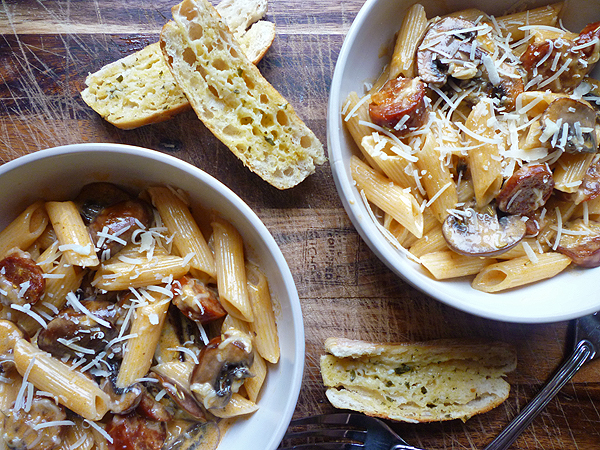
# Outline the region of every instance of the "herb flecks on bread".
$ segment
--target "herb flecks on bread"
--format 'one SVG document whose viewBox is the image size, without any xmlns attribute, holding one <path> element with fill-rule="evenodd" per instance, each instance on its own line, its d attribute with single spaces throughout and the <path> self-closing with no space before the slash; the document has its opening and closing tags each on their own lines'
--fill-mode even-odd
<svg viewBox="0 0 600 450">
<path fill-rule="evenodd" d="M 186 0 L 172 9 L 174 20 L 167 23 L 163 28 L 160 40 L 162 51 L 178 85 L 182 88 L 196 113 L 205 125 L 251 170 L 278 189 L 286 189 L 295 186 L 315 171 L 315 165 L 325 163 L 323 146 L 314 134 L 297 115 L 286 99 L 261 75 L 259 71 L 244 55 L 239 44 L 226 24 L 207 0 Z"/>
<path fill-rule="evenodd" d="M 154 123 L 165 121 L 182 112 L 190 109 L 189 101 L 183 91 L 177 84 L 164 60 L 158 42 L 149 45 L 141 50 L 107 65 L 86 78 L 86 88 L 81 93 L 83 100 L 105 120 L 119 128 L 127 130 Z M 258 63 L 270 47 L 275 37 L 275 24 L 261 19 L 267 11 L 267 0 L 224 0 L 216 7 L 222 17 L 239 40 L 242 50 L 253 64 Z"/>
<path fill-rule="evenodd" d="M 499 342 L 488 343 L 453 340 L 440 340 L 418 343 L 379 344 L 347 339 L 329 338 L 325 343 L 326 354 L 321 357 L 321 372 L 328 399 L 334 407 L 358 411 L 371 416 L 406 422 L 430 422 L 457 419 L 466 420 L 474 415 L 486 412 L 501 404 L 509 396 L 510 386 L 503 377 L 516 368 L 516 354 L 513 348 L 507 344 Z"/>
</svg>

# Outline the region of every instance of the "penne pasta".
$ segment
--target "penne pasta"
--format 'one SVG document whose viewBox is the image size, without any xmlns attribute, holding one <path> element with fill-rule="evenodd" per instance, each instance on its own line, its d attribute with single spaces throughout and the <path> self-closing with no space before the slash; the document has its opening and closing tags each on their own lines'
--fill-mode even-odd
<svg viewBox="0 0 600 450">
<path fill-rule="evenodd" d="M 552 277 L 563 271 L 572 262 L 568 257 L 557 253 L 545 253 L 538 256 L 538 260 L 535 264 L 527 257 L 523 257 L 497 263 L 488 266 L 477 275 L 471 284 L 473 288 L 489 293 L 496 292 L 521 286 Z"/>
<path fill-rule="evenodd" d="M 256 349 L 261 356 L 269 362 L 274 364 L 279 361 L 280 353 L 279 339 L 276 322 L 275 315 L 267 278 L 254 264 L 247 264 L 246 267 L 249 298 L 254 317 L 254 321 L 248 324 L 249 331 L 254 334 L 254 344 Z"/>
<path fill-rule="evenodd" d="M 242 415 L 246 415 L 254 412 L 258 409 L 258 405 L 252 401 L 245 398 L 238 394 L 233 394 L 231 399 L 225 408 L 219 408 L 210 411 L 217 417 L 222 418 L 229 418 L 236 417 Z"/>
<path fill-rule="evenodd" d="M 402 76 L 408 78 L 412 78 L 416 76 L 415 69 L 415 60 L 414 56 L 417 48 L 427 27 L 428 23 L 424 7 L 418 3 L 414 3 L 409 9 L 404 17 L 402 24 L 397 36 L 393 53 L 390 64 L 388 79 L 393 79 Z"/>
<path fill-rule="evenodd" d="M 351 160 L 351 170 L 352 176 L 359 189 L 364 190 L 366 198 L 387 213 L 407 229 L 418 238 L 422 237 L 423 231 L 423 215 L 417 202 L 413 195 L 398 186 L 395 185 L 386 178 L 376 172 L 356 157 L 353 156 Z"/>
<path fill-rule="evenodd" d="M 14 248 L 25 250 L 31 246 L 43 233 L 49 220 L 43 202 L 39 201 L 32 204 L 3 230 L 0 233 L 0 258 L 6 256 L 9 251 Z"/>
<path fill-rule="evenodd" d="M 178 250 L 180 256 L 185 257 L 191 254 L 190 269 L 195 276 L 201 278 L 203 273 L 211 277 L 215 277 L 215 265 L 213 256 L 204 237 L 201 232 L 187 205 L 171 189 L 164 187 L 153 187 L 148 189 L 154 205 L 157 209 L 165 225 L 168 229 L 173 238 L 174 243 Z"/>
<path fill-rule="evenodd" d="M 227 312 L 235 317 L 250 322 L 254 321 L 254 317 L 248 294 L 243 244 L 242 237 L 232 225 L 223 219 L 215 218 L 211 224 L 213 228 L 213 239 L 217 276 L 217 280 L 221 303 Z"/>
<path fill-rule="evenodd" d="M 59 250 L 63 252 L 69 264 L 84 267 L 93 267 L 98 266 L 99 262 L 94 245 L 91 240 L 89 233 L 77 208 L 73 202 L 69 201 L 65 202 L 46 202 L 45 207 L 60 245 Z"/>
<path fill-rule="evenodd" d="M 441 280 L 477 274 L 485 267 L 495 262 L 495 260 L 488 258 L 473 258 L 469 256 L 460 255 L 447 249 L 446 251 L 440 251 L 423 255 L 419 259 L 420 262 L 436 279 Z"/>
<path fill-rule="evenodd" d="M 131 338 L 127 340 L 125 347 L 123 358 L 115 383 L 118 388 L 125 388 L 133 384 L 147 373 L 151 366 L 160 337 L 170 303 L 170 298 L 160 293 L 152 293 L 154 300 L 148 304 L 143 306 L 134 306 L 133 302 L 130 306 L 135 308 L 134 317 L 130 332 Z"/>
<path fill-rule="evenodd" d="M 500 147 L 502 143 L 488 124 L 489 119 L 493 119 L 492 102 L 483 98 L 474 108 L 468 118 L 465 127 L 469 132 L 465 136 L 466 145 L 482 145 L 477 150 L 469 152 L 468 159 L 472 177 L 475 196 L 478 208 L 488 204 L 499 192 L 503 180 L 500 159 Z"/>
<path fill-rule="evenodd" d="M 108 395 L 100 389 L 95 382 L 81 373 L 71 370 L 69 366 L 56 359 L 49 354 L 38 349 L 24 339 L 20 339 L 16 344 L 14 350 L 14 363 L 21 377 L 27 373 L 26 381 L 31 383 L 38 389 L 50 393 L 62 404 L 84 418 L 95 421 L 101 419 L 109 409 L 110 399 Z"/>
</svg>

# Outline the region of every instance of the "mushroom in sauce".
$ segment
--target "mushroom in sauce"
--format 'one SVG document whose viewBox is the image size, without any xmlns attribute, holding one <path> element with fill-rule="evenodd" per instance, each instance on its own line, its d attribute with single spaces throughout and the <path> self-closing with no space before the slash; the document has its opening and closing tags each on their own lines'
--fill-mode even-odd
<svg viewBox="0 0 600 450">
<path fill-rule="evenodd" d="M 213 450 L 217 449 L 220 438 L 220 430 L 218 425 L 214 422 L 205 422 L 203 423 L 193 423 L 175 439 L 171 442 L 167 443 L 164 450 L 194 450 L 198 448 L 198 443 L 201 442 L 202 450 Z"/>
<path fill-rule="evenodd" d="M 595 127 L 596 123 L 596 111 L 586 102 L 577 100 L 567 97 L 560 97 L 551 102 L 542 115 L 541 121 L 543 129 L 543 133 L 540 139 L 544 142 L 549 140 L 553 149 L 560 150 L 573 154 L 582 153 L 594 153 L 598 152 L 598 146 Z"/>
<path fill-rule="evenodd" d="M 474 23 L 466 20 L 454 17 L 447 17 L 434 22 L 428 29 L 417 51 L 417 72 L 423 82 L 439 87 L 446 83 L 448 76 L 460 79 L 469 79 L 475 77 L 478 70 L 477 66 L 482 54 L 482 50 L 475 46 L 475 52 L 472 56 L 473 44 L 477 34 Z"/>
<path fill-rule="evenodd" d="M 0 261 L 0 300 L 5 304 L 15 304 L 21 306 L 28 304 L 32 305 L 38 302 L 41 298 L 45 289 L 45 280 L 41 269 L 27 252 L 16 249 Z"/>
<path fill-rule="evenodd" d="M 497 255 L 509 250 L 518 244 L 526 234 L 526 224 L 521 216 L 511 215 L 498 219 L 496 214 L 478 212 L 471 208 L 467 208 L 460 216 L 450 214 L 443 223 L 442 229 L 443 235 L 449 247 L 456 252 L 463 255 L 484 257 Z"/>
<path fill-rule="evenodd" d="M 17 450 L 52 450 L 61 448 L 65 426 L 58 424 L 37 429 L 36 425 L 66 420 L 65 408 L 61 405 L 48 398 L 35 395 L 32 400 L 28 412 L 22 407 L 8 409 L 4 417 L 2 431 L 2 437 L 9 448 Z"/>
<path fill-rule="evenodd" d="M 253 376 L 249 369 L 254 359 L 254 352 L 250 336 L 238 330 L 231 328 L 221 335 L 214 338 L 203 348 L 199 358 L 199 363 L 195 366 L 190 378 L 191 389 L 197 400 L 203 404 L 206 409 L 225 407 L 231 398 L 232 394 L 238 391 L 246 378 Z"/>
<path fill-rule="evenodd" d="M 160 370 L 160 367 L 154 367 L 153 372 L 150 376 L 157 379 L 160 385 L 174 402 L 194 420 L 206 420 L 206 416 L 205 411 L 201 405 L 196 400 L 196 399 L 190 390 L 189 386 L 184 386 L 166 373 Z"/>
<path fill-rule="evenodd" d="M 524 91 L 522 75 L 517 68 L 503 61 L 497 63 L 492 59 L 493 45 L 486 37 L 478 38 L 476 23 L 456 17 L 446 17 L 433 23 L 426 33 L 417 51 L 417 68 L 419 77 L 426 83 L 434 87 L 441 87 L 447 83 L 449 76 L 458 82 L 459 86 L 467 95 L 466 100 L 474 104 L 485 96 L 493 99 L 497 106 L 509 111 L 514 109 L 517 96 Z"/>
</svg>

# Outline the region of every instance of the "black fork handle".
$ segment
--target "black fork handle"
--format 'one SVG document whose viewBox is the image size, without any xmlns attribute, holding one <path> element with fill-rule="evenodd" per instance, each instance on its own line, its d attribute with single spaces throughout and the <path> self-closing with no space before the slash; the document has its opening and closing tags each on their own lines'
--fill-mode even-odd
<svg viewBox="0 0 600 450">
<path fill-rule="evenodd" d="M 537 395 L 484 450 L 506 450 L 520 435 L 525 429 L 541 411 L 570 379 L 575 375 L 582 365 L 594 357 L 596 351 L 593 344 L 588 339 L 583 339 L 578 344 L 575 349 L 563 364 L 555 375 Z"/>
</svg>

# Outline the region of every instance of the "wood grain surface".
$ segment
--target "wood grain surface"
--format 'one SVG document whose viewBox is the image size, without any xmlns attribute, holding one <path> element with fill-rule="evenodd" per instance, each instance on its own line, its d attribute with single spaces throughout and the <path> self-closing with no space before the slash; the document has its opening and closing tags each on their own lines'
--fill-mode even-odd
<svg viewBox="0 0 600 450">
<path fill-rule="evenodd" d="M 324 340 L 332 335 L 383 342 L 466 337 L 504 340 L 515 345 L 519 354 L 518 369 L 507 378 L 512 386 L 510 398 L 497 409 L 469 420 L 432 424 L 392 424 L 409 443 L 427 449 L 482 449 L 537 392 L 558 366 L 569 347 L 567 323 L 529 325 L 502 323 L 475 317 L 442 304 L 426 296 L 399 279 L 379 261 L 357 234 L 340 203 L 328 163 L 318 168 L 316 173 L 292 190 L 278 191 L 247 170 L 198 120 L 190 110 L 168 122 L 129 131 L 117 130 L 85 105 L 80 96 L 87 73 L 158 40 L 161 27 L 170 16 L 171 0 L 0 0 L 0 160 L 4 162 L 44 148 L 83 142 L 110 142 L 137 145 L 168 153 L 198 166 L 230 187 L 259 215 L 274 236 L 291 268 L 301 299 L 306 331 L 306 369 L 295 417 L 333 411 L 324 394 L 318 366 Z M 277 25 L 277 39 L 259 66 L 262 73 L 294 106 L 298 113 L 325 144 L 327 100 L 335 63 L 347 30 L 362 5 L 363 0 L 270 0 L 267 18 Z M 600 363 L 592 362 L 566 386 L 518 440 L 511 449 L 600 449 Z"/>
</svg>

